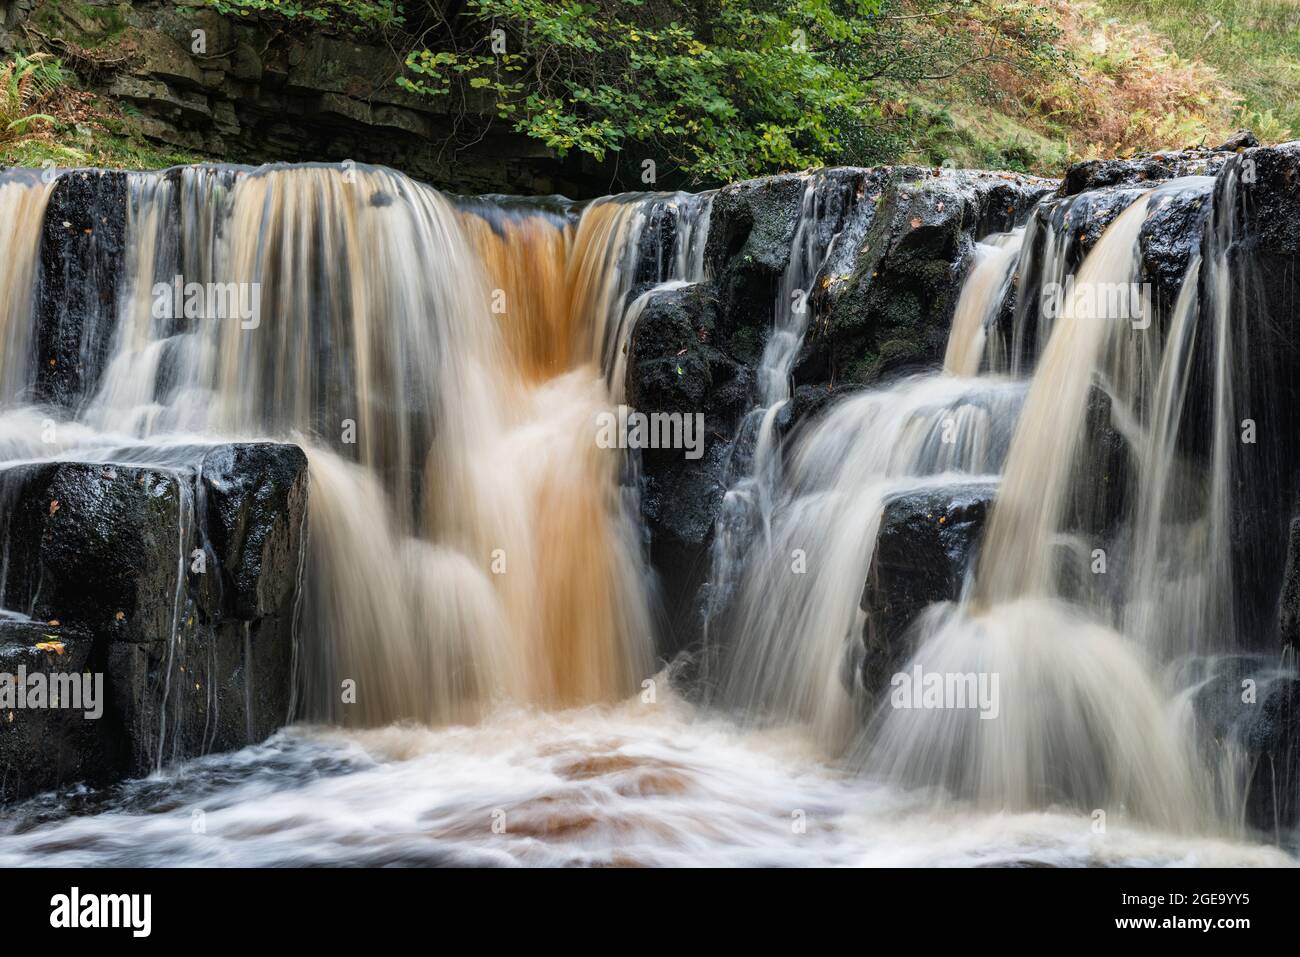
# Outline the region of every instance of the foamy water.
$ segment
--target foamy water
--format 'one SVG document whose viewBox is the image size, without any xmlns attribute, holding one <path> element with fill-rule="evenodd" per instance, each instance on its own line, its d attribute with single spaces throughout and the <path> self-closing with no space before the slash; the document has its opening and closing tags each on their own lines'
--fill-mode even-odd
<svg viewBox="0 0 1300 957">
<path fill-rule="evenodd" d="M 1027 865 L 1292 866 L 1296 861 L 1277 848 L 1134 829 L 1112 819 L 1105 834 L 1094 833 L 1090 817 L 1068 813 L 989 814 L 934 804 L 930 795 L 901 792 L 844 771 L 823 759 L 802 730 L 741 731 L 728 722 L 696 714 L 677 698 L 663 695 L 657 705 L 640 701 L 548 713 L 514 709 L 495 713 L 479 725 L 435 729 L 400 725 L 360 732 L 299 725 L 240 752 L 195 760 L 164 774 L 97 792 L 80 788 L 32 799 L 0 815 L 0 865 L 90 866 L 443 865 L 627 866 L 969 866 Z"/>
</svg>

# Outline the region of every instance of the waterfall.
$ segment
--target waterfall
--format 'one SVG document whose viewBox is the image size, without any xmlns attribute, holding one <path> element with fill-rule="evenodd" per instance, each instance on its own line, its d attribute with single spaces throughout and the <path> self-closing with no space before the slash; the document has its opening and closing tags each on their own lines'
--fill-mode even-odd
<svg viewBox="0 0 1300 957">
<path fill-rule="evenodd" d="M 1057 550 L 1060 521 L 1076 477 L 1075 454 L 1081 441 L 1090 390 L 1099 366 L 1122 333 L 1123 323 L 1105 314 L 1105 301 L 1094 292 L 1113 283 L 1128 288 L 1138 280 L 1137 238 L 1147 213 L 1148 199 L 1144 196 L 1124 211 L 1085 260 L 1037 366 L 1010 452 L 980 559 L 978 597 L 985 602 L 1050 592 L 1059 559 Z"/>
<path fill-rule="evenodd" d="M 127 177 L 126 257 L 119 267 L 117 326 L 95 391 L 81 399 L 57 455 L 93 459 L 132 443 L 164 448 L 244 438 L 277 438 L 302 443 L 311 461 L 310 562 L 305 603 L 307 715 L 334 721 L 373 724 L 406 718 L 435 722 L 469 720 L 496 700 L 555 706 L 621 698 L 651 672 L 651 634 L 639 540 L 619 487 L 624 453 L 596 444 L 597 419 L 620 396 L 605 385 L 626 346 L 628 304 L 647 214 L 671 202 L 687 212 L 656 278 L 677 282 L 677 270 L 701 273 L 708 204 L 693 197 L 626 196 L 573 208 L 456 201 L 387 169 L 308 167 L 194 167 Z M 0 188 L 0 201 L 31 228 L 18 232 L 7 290 L 27 290 L 44 193 L 25 181 Z M 191 284 L 228 294 L 227 305 L 255 302 L 258 314 L 213 319 L 180 308 Z M 340 705 L 339 684 L 348 678 L 361 689 L 354 707 Z M 24 435 L 39 421 L 16 409 L 5 420 Z M 4 313 L 21 317 L 25 306 L 16 300 Z M 15 319 L 4 327 L 14 337 L 24 326 Z"/>
<path fill-rule="evenodd" d="M 806 722 L 829 751 L 843 746 L 853 731 L 855 713 L 850 693 L 864 621 L 858 602 L 869 567 L 884 503 L 890 497 L 922 485 L 997 477 L 1024 389 L 1012 382 L 921 376 L 907 379 L 894 387 L 849 398 L 832 409 L 794 450 L 782 491 L 774 505 L 770 528 L 749 555 L 731 621 L 732 640 L 724 659 L 724 700 L 745 712 L 783 721 Z"/>
<path fill-rule="evenodd" d="M 755 403 L 742 421 L 733 451 L 733 480 L 724 497 L 711 549 L 712 589 L 705 628 L 717 631 L 740 583 L 747 561 L 747 552 L 756 535 L 769 540 L 781 469 L 781 442 L 776 430 L 777 417 L 791 400 L 791 373 L 808 327 L 811 292 L 834 251 L 840 233 L 834 232 L 827 237 L 817 226 L 826 206 L 827 180 L 815 174 L 804 174 L 788 260 L 777 288 L 771 328 L 756 371 Z M 749 461 L 735 455 L 737 449 L 749 452 Z M 725 644 L 725 639 L 710 644 Z"/>
<path fill-rule="evenodd" d="M 1208 226 L 1208 247 L 1214 257 L 1214 323 L 1204 331 L 1198 321 L 1201 260 L 1193 255 L 1166 324 L 1155 322 L 1148 299 L 1135 314 L 1115 314 L 1099 291 L 1113 286 L 1136 287 L 1140 277 L 1138 237 L 1150 209 L 1181 191 L 1209 198 L 1213 180 L 1174 181 L 1139 197 L 1112 223 L 1082 264 L 1033 374 L 983 541 L 969 602 L 925 616 L 919 624 L 913 661 L 934 672 L 997 674 L 1003 690 L 1000 720 L 985 723 L 970 712 L 881 710 L 866 762 L 878 774 L 910 785 L 936 786 L 983 804 L 1016 810 L 1055 803 L 1122 813 L 1175 830 L 1233 828 L 1238 780 L 1231 744 L 1212 754 L 1210 774 L 1198 773 L 1203 754 L 1186 698 L 1200 680 L 1193 658 L 1232 648 L 1228 540 L 1231 430 L 1226 269 L 1227 225 Z M 1112 423 L 1133 453 L 1137 502 L 1119 516 L 1123 529 L 1098 539 L 1078 525 L 1081 516 L 1097 513 L 1095 497 L 1104 494 L 1103 463 L 1090 458 L 1084 444 L 1090 403 L 1103 392 Z M 1202 342 L 1214 359 L 1209 422 L 1188 420 L 1185 408 L 1196 347 Z M 1186 461 L 1179 431 L 1190 423 L 1212 435 L 1208 487 L 1198 480 L 1199 467 Z M 1213 223 L 1232 223 L 1231 211 L 1214 211 Z"/>
<path fill-rule="evenodd" d="M 989 326 L 995 322 L 1014 277 L 1014 267 L 1021 254 L 1024 232 L 1023 227 L 1014 231 L 987 237 L 976 245 L 976 258 L 969 276 L 963 286 L 954 314 L 951 333 L 943 364 L 945 371 L 958 376 L 975 376 L 980 370 L 987 346 Z"/>
<path fill-rule="evenodd" d="M 1126 204 L 1080 262 L 1069 234 L 1071 217 L 1087 203 L 1049 199 L 1028 229 L 992 236 L 980 243 L 956 306 L 943 372 L 910 378 L 841 400 L 796 436 L 790 449 L 764 448 L 772 411 L 763 407 L 753 473 L 729 491 L 762 517 L 730 526 L 725 508 L 718 535 L 745 559 L 714 564 L 715 575 L 734 574 L 719 683 L 724 704 L 759 720 L 808 724 L 829 753 L 844 752 L 860 724 L 854 712 L 872 706 L 875 714 L 851 751 L 870 776 L 1007 811 L 1061 805 L 1089 812 L 1100 809 L 1175 830 L 1233 829 L 1241 783 L 1232 744 L 1211 748 L 1209 775 L 1202 771 L 1207 752 L 1189 708 L 1189 696 L 1215 667 L 1211 655 L 1232 650 L 1230 525 L 1233 442 L 1229 266 L 1232 178 L 1213 204 L 1215 180 L 1196 176 L 1120 196 Z M 914 623 L 906 671 L 996 677 L 1000 691 L 997 721 L 984 721 L 976 710 L 900 708 L 859 684 L 866 611 L 859 604 L 887 503 L 905 493 L 974 482 L 996 488 L 994 504 L 959 601 L 932 607 Z M 1201 205 L 1209 269 L 1193 254 L 1168 316 L 1157 316 L 1142 276 L 1140 235 L 1153 211 L 1175 200 Z M 1207 420 L 1196 420 L 1188 396 L 1199 355 L 1212 356 Z M 1096 430 L 1109 429 L 1132 463 L 1127 469 L 1097 458 Z M 1011 349 L 991 333 L 1016 281 Z M 1205 464 L 1189 459 L 1188 429 L 1211 436 Z M 1200 320 L 1202 276 L 1209 276 L 1210 322 Z M 763 362 L 783 381 L 771 344 Z M 782 343 L 779 312 L 772 342 Z"/>
<path fill-rule="evenodd" d="M 1248 378 L 1235 251 L 1242 204 L 1238 165 L 1220 174 L 1044 197 L 1026 219 L 1005 207 L 952 227 L 888 210 L 913 243 L 953 242 L 924 281 L 960 280 L 942 363 L 834 394 L 805 417 L 795 377 L 819 378 L 824 313 L 892 238 L 893 224 L 847 215 L 869 187 L 813 172 L 782 179 L 762 241 L 790 243 L 759 270 L 771 299 L 763 350 L 732 348 L 722 305 L 697 324 L 668 316 L 728 394 L 724 443 L 707 467 L 721 503 L 691 555 L 709 560 L 700 669 L 670 669 L 673 732 L 700 748 L 721 717 L 729 740 L 766 741 L 794 726 L 821 773 L 884 789 L 935 812 L 1107 814 L 1182 834 L 1239 835 L 1249 766 L 1242 749 L 1199 721 L 1194 698 L 1256 647 L 1235 590 L 1244 576 L 1233 519 L 1256 476 L 1236 443 Z M 58 460 L 194 469 L 218 443 L 258 440 L 295 442 L 307 452 L 310 482 L 298 657 L 302 719 L 357 728 L 357 741 L 425 734 L 445 745 L 466 724 L 476 740 L 527 739 L 531 714 L 552 734 L 570 720 L 590 745 L 603 714 L 614 714 L 635 753 L 636 693 L 656 671 L 657 607 L 640 483 L 659 461 L 598 442 L 600 420 L 622 408 L 634 330 L 660 296 L 717 291 L 708 270 L 735 253 L 721 226 L 709 248 L 715 193 L 631 194 L 585 202 L 449 196 L 385 168 L 321 166 L 197 166 L 123 175 L 124 235 L 65 395 L 39 396 L 42 234 L 57 186 L 28 171 L 0 174 L 0 209 L 13 225 L 0 255 L 0 467 Z M 946 554 L 956 569 L 949 595 L 925 595 L 892 648 L 881 649 L 869 594 L 899 505 L 974 496 L 980 527 Z M 988 680 L 992 709 L 904 706 L 875 679 L 890 672 Z M 1151 221 L 1171 204 L 1189 213 L 1190 252 L 1156 298 L 1147 289 Z M 184 667 L 183 593 L 176 589 L 155 756 L 166 767 L 182 736 L 166 698 Z M 179 522 L 178 582 L 200 509 L 186 497 Z M 670 756 L 647 787 L 690 788 Z M 586 775 L 585 752 L 570 763 L 566 787 Z M 728 754 L 727 768 L 744 766 L 749 743 Z M 681 761 L 703 780 L 710 764 Z"/>
<path fill-rule="evenodd" d="M 4 271 L 0 291 L 0 347 L 3 357 L 0 361 L 0 400 L 10 400 L 19 396 L 28 384 L 28 372 L 31 361 L 31 319 L 42 222 L 53 181 L 41 179 L 39 175 L 29 170 L 7 170 L 0 174 L 0 216 L 9 226 L 0 242 L 0 266 Z"/>
</svg>

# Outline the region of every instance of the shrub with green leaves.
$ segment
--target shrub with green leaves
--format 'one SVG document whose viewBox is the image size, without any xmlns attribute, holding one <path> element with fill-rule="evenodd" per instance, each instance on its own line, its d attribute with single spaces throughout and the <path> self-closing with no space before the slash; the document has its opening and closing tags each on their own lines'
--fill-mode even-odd
<svg viewBox="0 0 1300 957">
<path fill-rule="evenodd" d="M 409 92 L 450 100 L 453 115 L 493 115 L 563 155 L 577 150 L 601 161 L 617 158 L 629 167 L 651 158 L 693 183 L 716 182 L 833 162 L 868 163 L 896 156 L 906 127 L 886 120 L 887 88 L 984 70 L 996 63 L 1028 71 L 1055 71 L 1063 59 L 1053 43 L 1056 30 L 1039 5 L 1015 0 L 739 0 L 466 0 L 459 4 L 358 2 L 354 0 L 209 0 L 220 9 L 378 32 L 401 26 L 406 72 L 396 81 Z"/>
</svg>

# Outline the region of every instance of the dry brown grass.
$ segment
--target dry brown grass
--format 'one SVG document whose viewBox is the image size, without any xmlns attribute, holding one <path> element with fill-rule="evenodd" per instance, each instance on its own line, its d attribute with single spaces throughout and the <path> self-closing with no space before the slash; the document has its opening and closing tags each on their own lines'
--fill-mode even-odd
<svg viewBox="0 0 1300 957">
<path fill-rule="evenodd" d="M 1177 56 L 1162 37 L 1143 27 L 1121 24 L 1107 17 L 1097 4 L 1072 0 L 1035 0 L 1051 13 L 1063 31 L 1062 43 L 1073 53 L 1072 74 L 1046 84 L 1004 70 L 999 77 L 1004 89 L 1026 107 L 1029 124 L 1064 129 L 1075 157 L 1124 156 L 1157 149 L 1203 144 L 1220 139 L 1233 129 L 1241 98 L 1211 66 Z"/>
</svg>

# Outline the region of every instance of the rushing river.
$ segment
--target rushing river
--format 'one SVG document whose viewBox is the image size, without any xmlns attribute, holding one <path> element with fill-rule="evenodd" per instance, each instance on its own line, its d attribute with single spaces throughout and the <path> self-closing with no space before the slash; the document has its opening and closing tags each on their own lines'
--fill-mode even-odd
<svg viewBox="0 0 1300 957">
<path fill-rule="evenodd" d="M 493 714 L 477 725 L 434 729 L 402 725 L 360 732 L 308 726 L 290 728 L 254 748 L 194 760 L 163 774 L 99 791 L 81 788 L 43 796 L 0 813 L 0 865 L 388 866 L 1292 866 L 1295 860 L 1276 847 L 1166 833 L 1111 820 L 1102 834 L 1088 815 L 1052 812 L 995 814 L 934 803 L 926 794 L 907 793 L 836 768 L 798 728 L 744 732 L 728 721 L 701 717 L 674 697 L 651 706 L 638 699 L 624 705 L 545 712 L 512 709 Z"/>
</svg>

